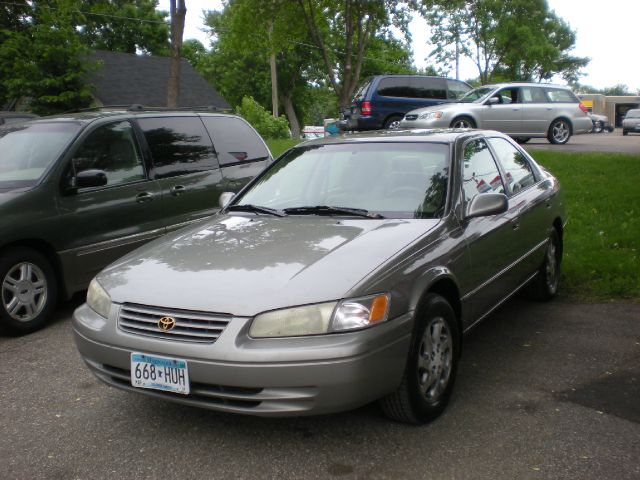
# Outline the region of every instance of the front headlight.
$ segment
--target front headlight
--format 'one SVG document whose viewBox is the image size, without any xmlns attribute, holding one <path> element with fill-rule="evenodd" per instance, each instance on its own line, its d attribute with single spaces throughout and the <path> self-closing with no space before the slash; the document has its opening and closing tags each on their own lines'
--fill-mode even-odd
<svg viewBox="0 0 640 480">
<path fill-rule="evenodd" d="M 102 286 L 98 283 L 95 277 L 91 282 L 88 288 L 86 302 L 89 307 L 104 318 L 108 318 L 111 305 L 111 300 L 109 296 Z"/>
<path fill-rule="evenodd" d="M 441 111 L 428 111 L 430 112 L 425 112 L 420 114 L 418 118 L 422 120 L 431 120 L 440 119 L 442 116 L 443 112 Z"/>
<path fill-rule="evenodd" d="M 359 298 L 291 308 L 263 313 L 256 316 L 251 325 L 249 332 L 250 336 L 256 338 L 297 336 L 314 335 L 365 328 L 387 320 L 389 308 L 389 296 L 384 294 Z"/>
</svg>

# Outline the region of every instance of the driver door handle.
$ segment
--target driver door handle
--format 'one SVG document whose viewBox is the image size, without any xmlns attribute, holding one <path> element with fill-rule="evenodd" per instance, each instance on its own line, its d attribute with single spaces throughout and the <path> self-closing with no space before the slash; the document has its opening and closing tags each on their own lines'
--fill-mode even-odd
<svg viewBox="0 0 640 480">
<path fill-rule="evenodd" d="M 136 202 L 141 204 L 143 203 L 147 203 L 153 200 L 154 196 L 153 193 L 149 192 L 142 192 L 136 195 Z"/>
<path fill-rule="evenodd" d="M 186 187 L 182 185 L 176 185 L 170 188 L 170 194 L 174 196 L 178 196 L 186 191 Z"/>
</svg>

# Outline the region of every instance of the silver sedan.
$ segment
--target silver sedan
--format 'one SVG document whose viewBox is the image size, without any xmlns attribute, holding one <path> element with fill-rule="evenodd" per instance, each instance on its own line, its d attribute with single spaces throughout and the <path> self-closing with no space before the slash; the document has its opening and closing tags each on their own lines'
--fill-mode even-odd
<svg viewBox="0 0 640 480">
<path fill-rule="evenodd" d="M 566 144 L 572 135 L 587 133 L 592 130 L 593 124 L 587 109 L 573 93 L 566 87 L 543 84 L 523 83 L 505 83 L 484 86 L 470 91 L 455 103 L 451 103 L 409 111 L 400 123 L 398 128 L 472 128 L 493 129 L 507 134 L 523 143 L 534 137 L 547 138 L 551 144 Z"/>
<path fill-rule="evenodd" d="M 90 284 L 86 304 L 75 310 L 73 324 L 77 346 L 88 367 L 101 380 L 117 388 L 200 407 L 229 412 L 267 416 L 320 414 L 351 409 L 378 399 L 388 417 L 402 422 L 424 423 L 440 415 L 450 399 L 465 333 L 523 286 L 535 299 L 552 299 L 558 288 L 565 218 L 563 198 L 557 181 L 511 139 L 495 131 L 453 131 L 437 132 L 391 131 L 315 140 L 301 144 L 285 153 L 210 219 L 144 246 L 103 270 Z"/>
</svg>

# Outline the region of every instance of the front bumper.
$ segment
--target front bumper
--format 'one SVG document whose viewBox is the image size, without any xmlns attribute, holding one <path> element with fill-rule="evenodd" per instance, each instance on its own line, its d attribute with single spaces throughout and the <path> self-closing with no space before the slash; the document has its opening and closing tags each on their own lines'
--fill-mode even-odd
<svg viewBox="0 0 640 480">
<path fill-rule="evenodd" d="M 249 318 L 234 318 L 213 344 L 192 344 L 137 335 L 120 331 L 115 324 L 120 306 L 113 305 L 109 320 L 103 319 L 84 304 L 73 313 L 74 336 L 79 352 L 94 375 L 111 386 L 189 405 L 228 412 L 267 416 L 313 415 L 348 410 L 371 402 L 395 390 L 399 384 L 405 367 L 411 334 L 411 316 L 407 314 L 379 326 L 357 332 L 310 337 L 263 339 L 248 338 Z M 187 359 L 191 390 L 189 396 L 132 387 L 130 379 L 130 355 L 133 351 L 156 355 Z"/>
</svg>

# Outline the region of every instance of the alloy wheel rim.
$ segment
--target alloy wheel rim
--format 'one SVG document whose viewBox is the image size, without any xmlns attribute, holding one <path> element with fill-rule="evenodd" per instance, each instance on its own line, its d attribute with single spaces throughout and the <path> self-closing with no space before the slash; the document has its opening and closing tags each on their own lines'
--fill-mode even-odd
<svg viewBox="0 0 640 480">
<path fill-rule="evenodd" d="M 471 123 L 465 120 L 459 120 L 454 124 L 454 128 L 460 128 L 462 129 L 467 128 L 471 128 Z"/>
<path fill-rule="evenodd" d="M 5 310 L 12 318 L 21 322 L 28 322 L 33 320 L 41 313 L 45 306 L 47 298 L 47 285 L 46 278 L 42 270 L 35 264 L 28 262 L 21 262 L 12 267 L 5 276 L 2 282 L 2 303 Z"/>
<path fill-rule="evenodd" d="M 551 241 L 549 244 L 547 249 L 545 271 L 546 269 L 546 280 L 548 289 L 550 293 L 555 293 L 557 289 L 558 283 L 558 268 L 556 254 L 556 247 L 555 243 Z"/>
<path fill-rule="evenodd" d="M 395 120 L 390 123 L 388 127 L 389 130 L 394 130 L 399 128 L 400 120 Z"/>
<path fill-rule="evenodd" d="M 557 142 L 564 142 L 568 137 L 569 133 L 569 129 L 567 125 L 563 122 L 557 122 L 553 127 L 553 135 Z"/>
<path fill-rule="evenodd" d="M 447 388 L 451 374 L 453 354 L 451 333 L 443 317 L 434 317 L 426 327 L 419 347 L 417 363 L 418 385 L 421 395 L 431 403 L 436 402 Z"/>
</svg>

